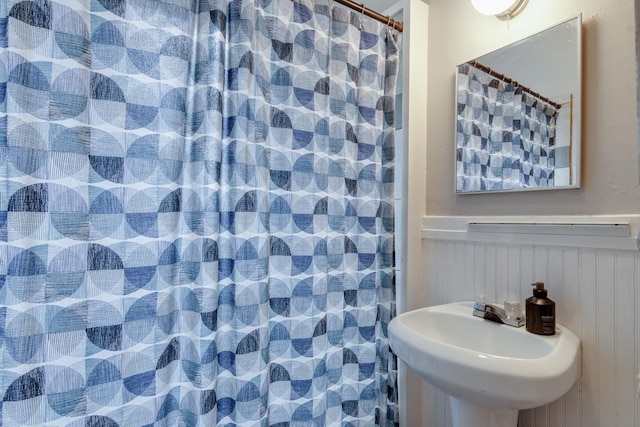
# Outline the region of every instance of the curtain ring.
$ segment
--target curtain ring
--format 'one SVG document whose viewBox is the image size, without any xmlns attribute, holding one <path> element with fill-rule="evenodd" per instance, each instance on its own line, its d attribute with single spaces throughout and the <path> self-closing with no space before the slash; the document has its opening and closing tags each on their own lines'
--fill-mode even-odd
<svg viewBox="0 0 640 427">
<path fill-rule="evenodd" d="M 360 31 L 364 30 L 363 29 L 363 20 L 366 6 L 363 2 L 361 5 L 362 6 L 360 20 Z"/>
</svg>

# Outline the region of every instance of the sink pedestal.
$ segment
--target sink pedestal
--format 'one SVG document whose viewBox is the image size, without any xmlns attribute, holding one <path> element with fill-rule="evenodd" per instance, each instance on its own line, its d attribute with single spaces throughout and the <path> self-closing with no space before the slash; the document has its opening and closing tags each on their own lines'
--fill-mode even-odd
<svg viewBox="0 0 640 427">
<path fill-rule="evenodd" d="M 388 328 L 390 346 L 397 357 L 434 387 L 454 398 L 449 399 L 454 427 L 517 427 L 518 410 L 543 406 L 560 398 L 569 390 L 579 377 L 581 356 L 580 339 L 571 331 L 557 323 L 555 336 L 543 336 L 530 333 L 524 328 L 517 328 L 482 319 L 473 315 L 475 302 L 459 302 L 423 308 L 400 314 L 390 321 Z"/>
<path fill-rule="evenodd" d="M 466 427 L 470 426 L 479 427 L 516 427 L 518 419 L 518 410 L 493 408 L 480 406 L 469 403 L 450 396 L 449 397 L 453 427 Z"/>
</svg>

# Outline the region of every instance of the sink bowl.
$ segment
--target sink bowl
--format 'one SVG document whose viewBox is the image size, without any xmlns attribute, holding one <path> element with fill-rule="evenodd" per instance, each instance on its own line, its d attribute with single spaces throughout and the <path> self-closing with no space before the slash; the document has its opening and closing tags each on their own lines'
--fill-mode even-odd
<svg viewBox="0 0 640 427">
<path fill-rule="evenodd" d="M 452 418 L 461 425 L 470 421 L 465 417 L 476 417 L 472 425 L 479 426 L 477 410 L 489 410 L 483 415 L 493 419 L 488 425 L 515 425 L 518 410 L 542 406 L 560 398 L 569 390 L 579 377 L 581 352 L 579 338 L 568 329 L 557 323 L 555 336 L 541 336 L 527 332 L 524 327 L 516 328 L 473 316 L 473 302 L 457 302 L 414 310 L 397 316 L 389 323 L 389 340 L 394 353 L 404 362 L 428 382 L 452 397 Z M 503 416 L 511 420 L 501 422 L 491 418 Z"/>
</svg>

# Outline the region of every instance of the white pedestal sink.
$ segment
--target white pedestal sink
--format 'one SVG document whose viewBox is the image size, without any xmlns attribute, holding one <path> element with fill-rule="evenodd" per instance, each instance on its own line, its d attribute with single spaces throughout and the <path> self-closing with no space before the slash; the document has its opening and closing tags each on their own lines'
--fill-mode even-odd
<svg viewBox="0 0 640 427">
<path fill-rule="evenodd" d="M 454 427 L 516 427 L 518 410 L 541 406 L 556 400 L 565 394 L 579 378 L 581 350 L 579 337 L 558 323 L 555 336 L 541 336 L 528 333 L 524 327 L 518 328 L 501 324 L 473 316 L 473 302 L 458 302 L 414 310 L 398 316 L 389 323 L 389 340 L 394 353 L 404 362 L 428 382 L 449 395 Z"/>
</svg>

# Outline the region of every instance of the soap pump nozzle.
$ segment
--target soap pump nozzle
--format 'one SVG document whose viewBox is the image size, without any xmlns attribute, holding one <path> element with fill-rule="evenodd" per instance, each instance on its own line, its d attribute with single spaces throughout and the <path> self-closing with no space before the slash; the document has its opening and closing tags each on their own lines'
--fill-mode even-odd
<svg viewBox="0 0 640 427">
<path fill-rule="evenodd" d="M 542 298 L 546 298 L 547 296 L 547 291 L 544 287 L 544 283 L 542 282 L 536 282 L 532 284 L 533 290 L 533 294 L 535 297 Z"/>
</svg>

